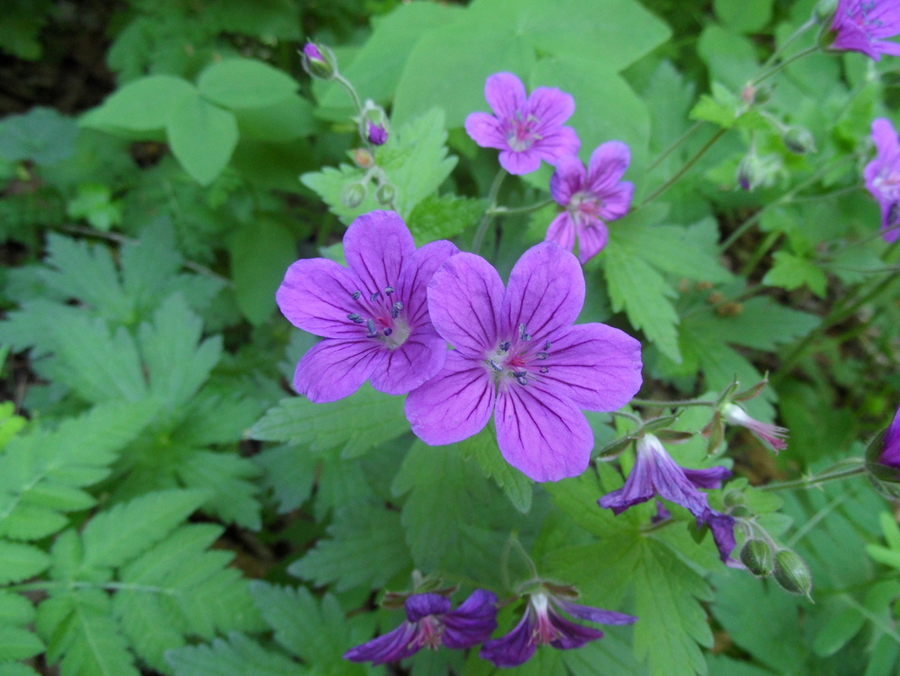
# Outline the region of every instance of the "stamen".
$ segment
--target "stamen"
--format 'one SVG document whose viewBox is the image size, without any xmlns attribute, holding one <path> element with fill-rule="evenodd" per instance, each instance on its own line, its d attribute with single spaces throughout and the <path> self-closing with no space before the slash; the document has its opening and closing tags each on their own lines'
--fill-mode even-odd
<svg viewBox="0 0 900 676">
<path fill-rule="evenodd" d="M 394 291 L 394 287 L 390 286 L 387 286 L 384 291 L 386 295 L 389 295 L 393 293 Z"/>
<path fill-rule="evenodd" d="M 377 333 L 375 323 L 373 319 L 369 319 L 365 321 L 368 332 L 367 337 L 373 338 L 377 337 Z"/>
<path fill-rule="evenodd" d="M 390 327 L 386 328 L 383 331 L 384 336 L 390 336 L 393 332 L 393 331 Z"/>
<path fill-rule="evenodd" d="M 490 365 L 494 370 L 498 372 L 502 372 L 504 370 L 503 367 L 494 360 L 492 359 L 488 359 Z"/>
<path fill-rule="evenodd" d="M 361 295 L 361 291 L 358 290 L 351 293 L 351 296 L 353 300 L 357 300 L 359 299 Z"/>
<path fill-rule="evenodd" d="M 505 341 L 499 345 L 499 350 L 504 352 L 508 352 L 510 348 L 511 344 L 509 341 Z"/>
<path fill-rule="evenodd" d="M 533 338 L 526 332 L 526 328 L 524 323 L 520 323 L 518 329 L 519 327 L 519 336 L 520 340 L 526 342 L 531 340 Z"/>
<path fill-rule="evenodd" d="M 361 324 L 365 321 L 358 314 L 354 313 L 347 314 L 347 318 L 355 323 L 360 324 Z"/>
<path fill-rule="evenodd" d="M 536 358 L 539 360 L 543 360 L 547 359 L 549 353 L 545 352 L 541 351 L 541 352 L 536 353 Z"/>
<path fill-rule="evenodd" d="M 527 385 L 527 372 L 523 371 L 517 371 L 512 374 L 516 379 L 519 384 L 523 386 Z"/>
<path fill-rule="evenodd" d="M 399 315 L 399 312 L 403 309 L 404 305 L 402 302 L 398 301 L 393 304 L 391 310 L 391 315 L 393 319 L 397 319 Z"/>
<path fill-rule="evenodd" d="M 372 294 L 371 293 L 370 300 L 371 302 L 375 302 L 379 297 L 381 294 L 381 292 L 377 291 Z"/>
<path fill-rule="evenodd" d="M 543 366 L 539 368 L 540 373 L 545 374 L 549 372 L 549 368 L 545 366 Z"/>
<path fill-rule="evenodd" d="M 545 351 L 549 351 L 551 347 L 551 341 L 547 340 L 545 343 L 544 348 Z"/>
</svg>

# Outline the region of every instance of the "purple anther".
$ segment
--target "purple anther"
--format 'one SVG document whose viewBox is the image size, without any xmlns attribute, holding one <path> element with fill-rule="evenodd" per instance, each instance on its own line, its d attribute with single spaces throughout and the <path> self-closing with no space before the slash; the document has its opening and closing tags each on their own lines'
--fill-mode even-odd
<svg viewBox="0 0 900 676">
<path fill-rule="evenodd" d="M 545 351 L 549 351 L 551 347 L 551 341 L 547 340 L 545 343 L 544 348 Z"/>
<path fill-rule="evenodd" d="M 363 323 L 363 319 L 358 314 L 354 313 L 347 314 L 347 318 L 355 323 L 359 324 Z"/>
<path fill-rule="evenodd" d="M 547 359 L 548 355 L 548 353 L 543 351 L 536 353 L 536 358 L 539 360 L 543 360 Z"/>
<path fill-rule="evenodd" d="M 504 370 L 502 365 L 498 364 L 495 360 L 491 359 L 488 360 L 490 365 L 494 370 L 498 372 L 502 372 Z"/>
<path fill-rule="evenodd" d="M 499 345 L 499 350 L 504 352 L 508 352 L 511 346 L 511 344 L 509 341 L 505 341 Z"/>
<path fill-rule="evenodd" d="M 383 331 L 384 336 L 390 336 L 393 332 L 393 331 L 390 327 L 386 328 Z"/>
<path fill-rule="evenodd" d="M 352 292 L 351 296 L 354 300 L 358 300 L 361 296 L 361 291 L 356 291 Z"/>
<path fill-rule="evenodd" d="M 401 310 L 402 310 L 404 306 L 402 302 L 398 301 L 393 304 L 391 310 L 391 315 L 393 319 L 397 319 Z"/>
<path fill-rule="evenodd" d="M 370 297 L 370 302 L 374 302 L 380 297 L 381 293 L 382 292 L 377 291 L 373 293 L 372 293 Z"/>
<path fill-rule="evenodd" d="M 549 368 L 545 366 L 543 366 L 539 368 L 540 373 L 545 374 L 549 372 Z"/>
<path fill-rule="evenodd" d="M 527 379 L 523 372 L 520 374 L 515 376 L 518 383 L 523 386 L 527 385 Z"/>
<path fill-rule="evenodd" d="M 366 322 L 366 326 L 368 330 L 368 333 L 367 337 L 377 337 L 377 333 L 375 323 L 373 319 L 367 319 Z"/>
<path fill-rule="evenodd" d="M 387 286 L 384 291 L 386 295 L 391 295 L 394 291 L 394 287 L 392 286 Z"/>
</svg>

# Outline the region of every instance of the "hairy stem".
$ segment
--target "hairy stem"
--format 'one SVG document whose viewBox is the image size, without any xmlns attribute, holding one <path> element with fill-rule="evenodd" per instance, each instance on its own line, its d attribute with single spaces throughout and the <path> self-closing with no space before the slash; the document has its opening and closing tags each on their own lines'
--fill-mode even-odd
<svg viewBox="0 0 900 676">
<path fill-rule="evenodd" d="M 490 189 L 488 197 L 489 205 L 477 227 L 472 245 L 472 253 L 479 254 L 484 237 L 487 230 L 494 218 L 497 198 L 501 185 L 507 174 L 506 170 L 501 168 L 495 177 Z"/>
</svg>

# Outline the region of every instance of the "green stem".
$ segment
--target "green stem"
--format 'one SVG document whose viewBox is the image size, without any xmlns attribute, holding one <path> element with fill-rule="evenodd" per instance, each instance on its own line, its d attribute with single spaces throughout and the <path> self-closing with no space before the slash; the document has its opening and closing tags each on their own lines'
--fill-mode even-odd
<svg viewBox="0 0 900 676">
<path fill-rule="evenodd" d="M 808 488 L 820 485 L 832 481 L 839 480 L 862 473 L 866 470 L 863 464 L 849 469 L 837 472 L 828 473 L 815 477 L 810 477 L 789 481 L 770 484 L 758 488 L 758 490 L 774 492 L 796 488 Z"/>
<path fill-rule="evenodd" d="M 353 102 L 357 112 L 357 114 L 361 115 L 363 111 L 363 107 L 360 99 L 353 85 L 345 78 L 337 72 L 333 77 L 333 79 L 343 86 L 350 96 Z"/>
<path fill-rule="evenodd" d="M 818 43 L 810 47 L 800 51 L 769 69 L 759 75 L 751 81 L 751 85 L 756 85 L 767 79 L 796 61 L 812 53 L 819 51 Z"/>
<path fill-rule="evenodd" d="M 177 590 L 154 586 L 129 583 L 118 583 L 114 582 L 100 583 L 73 581 L 41 581 L 7 586 L 2 588 L 5 591 L 48 591 L 58 589 L 100 589 L 110 591 L 131 591 L 161 594 L 169 596 L 176 596 L 180 593 Z"/>
<path fill-rule="evenodd" d="M 494 217 L 494 211 L 497 207 L 496 202 L 501 185 L 507 174 L 506 170 L 501 168 L 495 177 L 490 189 L 488 197 L 489 205 L 477 227 L 472 245 L 472 253 L 479 254 L 485 234 Z"/>
<path fill-rule="evenodd" d="M 715 402 L 703 400 L 663 401 L 634 398 L 630 402 L 631 404 L 641 406 L 672 407 L 706 406 L 714 406 Z"/>
<path fill-rule="evenodd" d="M 680 145 L 690 137 L 706 123 L 702 120 L 697 122 L 686 131 L 663 151 L 648 167 L 646 171 L 648 173 L 654 169 Z"/>
<path fill-rule="evenodd" d="M 685 164 L 679 171 L 649 196 L 642 201 L 641 206 L 645 206 L 669 189 L 673 185 L 692 167 L 696 164 L 709 149 L 726 133 L 727 129 L 722 128 L 718 130 Z"/>
<path fill-rule="evenodd" d="M 556 202 L 552 197 L 547 199 L 527 206 L 509 208 L 500 206 L 492 208 L 488 210 L 492 215 L 501 216 L 522 214 L 536 211 Z"/>
<path fill-rule="evenodd" d="M 778 231 L 774 231 L 769 233 L 742 269 L 739 275 L 747 279 L 751 273 L 762 259 L 781 237 L 782 233 Z"/>
<path fill-rule="evenodd" d="M 813 27 L 816 23 L 815 19 L 810 19 L 803 24 L 776 49 L 763 65 L 761 70 L 764 72 L 771 67 L 781 53 L 798 38 L 804 34 L 808 30 Z"/>
</svg>

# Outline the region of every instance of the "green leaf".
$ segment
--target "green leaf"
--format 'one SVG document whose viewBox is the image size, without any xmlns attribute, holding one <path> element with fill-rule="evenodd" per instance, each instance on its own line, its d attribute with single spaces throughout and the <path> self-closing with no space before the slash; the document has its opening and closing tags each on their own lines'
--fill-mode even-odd
<svg viewBox="0 0 900 676">
<path fill-rule="evenodd" d="M 18 162 L 24 160 L 33 160 L 37 165 L 50 166 L 71 156 L 75 150 L 74 143 L 79 131 L 75 122 L 51 108 L 36 107 L 24 114 L 7 116 L 0 123 L 0 157 L 9 162 Z"/>
<path fill-rule="evenodd" d="M 238 139 L 237 121 L 234 114 L 206 101 L 198 93 L 191 93 L 181 98 L 171 111 L 166 126 L 170 146 L 176 158 L 184 169 L 201 185 L 208 185 L 219 175 L 228 163 Z"/>
<path fill-rule="evenodd" d="M 235 233 L 230 245 L 231 268 L 237 303 L 244 315 L 253 325 L 258 326 L 267 320 L 276 309 L 275 292 L 283 279 L 286 269 L 296 258 L 296 249 L 294 237 L 287 229 L 272 219 L 262 218 L 244 226 Z"/>
<path fill-rule="evenodd" d="M 261 141 L 282 143 L 312 134 L 315 129 L 312 104 L 308 100 L 296 95 L 292 95 L 274 104 L 260 108 L 241 109 L 234 111 L 242 138 L 247 137 Z"/>
<path fill-rule="evenodd" d="M 229 58 L 213 64 L 200 74 L 197 83 L 201 95 L 213 102 L 227 108 L 263 108 L 280 103 L 295 93 L 299 86 L 295 80 L 285 73 L 261 61 L 239 58 Z"/>
<path fill-rule="evenodd" d="M 720 82 L 733 91 L 741 91 L 744 87 L 758 72 L 759 66 L 757 62 L 755 45 L 747 38 L 728 31 L 711 22 L 701 33 L 697 47 L 697 53 L 709 67 L 711 80 Z"/>
<path fill-rule="evenodd" d="M 803 337 L 819 325 L 820 320 L 817 316 L 789 308 L 779 304 L 767 297 L 755 297 L 743 303 L 741 312 L 733 316 L 724 317 L 712 312 L 697 314 L 698 320 L 692 320 L 695 331 L 704 331 L 722 341 L 760 350 L 774 350 L 777 346 Z"/>
<path fill-rule="evenodd" d="M 482 200 L 448 195 L 441 196 L 431 195 L 419 202 L 412 211 L 408 219 L 408 225 L 418 247 L 437 240 L 451 238 L 477 223 L 486 207 Z"/>
<path fill-rule="evenodd" d="M 215 639 L 211 645 L 191 646 L 172 650 L 166 654 L 166 660 L 174 671 L 175 676 L 301 676 L 309 672 L 288 658 L 262 647 L 252 640 L 239 633 L 231 633 L 227 640 Z"/>
<path fill-rule="evenodd" d="M 203 504 L 204 508 L 214 512 L 225 522 L 234 522 L 241 526 L 255 531 L 261 528 L 260 512 L 261 506 L 255 497 L 259 489 L 253 481 L 259 474 L 259 468 L 250 460 L 231 453 L 203 451 L 189 452 L 178 464 L 174 470 L 188 488 L 207 489 L 211 495 Z"/>
<path fill-rule="evenodd" d="M 719 20 L 728 28 L 739 33 L 755 33 L 764 28 L 771 21 L 773 0 L 714 0 L 714 11 Z"/>
<path fill-rule="evenodd" d="M 480 433 L 460 443 L 459 448 L 464 457 L 469 458 L 474 456 L 485 476 L 489 478 L 493 478 L 519 512 L 527 514 L 531 507 L 533 490 L 532 481 L 518 470 L 511 466 L 502 456 L 493 432 L 489 427 L 485 427 Z"/>
<path fill-rule="evenodd" d="M 196 94 L 196 89 L 192 84 L 182 78 L 169 75 L 152 75 L 131 82 L 118 89 L 99 106 L 86 114 L 79 122 L 80 126 L 109 131 L 116 128 L 138 131 L 147 131 L 165 128 L 170 116 L 177 105 L 183 98 Z"/>
<path fill-rule="evenodd" d="M 79 185 L 77 196 L 67 204 L 67 215 L 73 218 L 85 218 L 91 226 L 99 230 L 106 231 L 110 230 L 112 226 L 121 224 L 122 218 L 122 210 L 119 202 L 112 202 L 112 194 L 110 188 L 104 184 L 89 183 Z"/>
<path fill-rule="evenodd" d="M 373 590 L 381 588 L 396 575 L 412 567 L 399 512 L 370 507 L 365 510 L 341 513 L 328 528 L 330 539 L 320 539 L 316 546 L 288 568 L 288 572 L 305 580 L 311 580 L 318 588 L 335 582 L 335 590 L 339 592 L 364 585 Z"/>
<path fill-rule="evenodd" d="M 789 290 L 793 290 L 805 285 L 819 297 L 824 298 L 826 290 L 827 279 L 823 271 L 808 259 L 799 257 L 785 251 L 778 251 L 773 254 L 775 265 L 768 271 L 762 280 L 763 284 L 780 287 Z"/>
<path fill-rule="evenodd" d="M 320 451 L 335 447 L 342 446 L 342 456 L 346 458 L 356 457 L 377 446 L 406 432 L 409 428 L 403 410 L 404 398 L 382 394 L 365 383 L 356 393 L 340 401 L 326 404 L 314 404 L 307 399 L 298 397 L 283 399 L 278 406 L 270 410 L 250 431 L 251 437 L 264 441 L 275 441 L 293 444 L 309 444 L 312 451 Z"/>
<path fill-rule="evenodd" d="M 24 660 L 44 652 L 46 645 L 33 633 L 25 629 L 5 626 L 0 626 L 0 662 L 15 660 Z"/>
<path fill-rule="evenodd" d="M 274 497 L 279 504 L 278 512 L 283 514 L 299 508 L 311 495 L 316 476 L 318 458 L 310 453 L 307 448 L 288 445 L 265 449 L 252 460 L 263 468 L 263 486 L 272 490 Z"/>
<path fill-rule="evenodd" d="M 357 207 L 349 207 L 344 204 L 342 198 L 342 193 L 346 185 L 361 182 L 365 176 L 365 172 L 360 168 L 346 164 L 341 164 L 338 168 L 330 167 L 324 167 L 320 171 L 304 173 L 300 177 L 301 183 L 318 194 L 324 202 L 328 204 L 330 211 L 338 216 L 347 225 L 358 216 L 371 211 L 383 208 L 375 198 L 375 189 L 371 186 L 366 186 L 366 197 Z"/>
<path fill-rule="evenodd" d="M 29 667 L 21 663 L 5 663 L 0 665 L 0 676 L 38 676 L 38 673 Z"/>
<path fill-rule="evenodd" d="M 41 550 L 28 545 L 0 541 L 0 584 L 11 584 L 35 576 L 44 571 L 50 565 L 49 557 Z"/>
<path fill-rule="evenodd" d="M 689 114 L 690 119 L 710 121 L 725 129 L 731 128 L 741 114 L 738 98 L 728 88 L 717 82 L 712 82 L 711 87 L 712 95 L 705 94 L 701 96 L 697 103 L 691 110 Z"/>
</svg>

